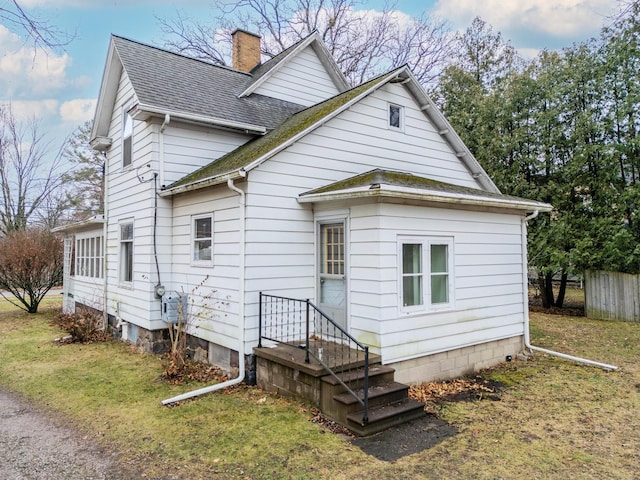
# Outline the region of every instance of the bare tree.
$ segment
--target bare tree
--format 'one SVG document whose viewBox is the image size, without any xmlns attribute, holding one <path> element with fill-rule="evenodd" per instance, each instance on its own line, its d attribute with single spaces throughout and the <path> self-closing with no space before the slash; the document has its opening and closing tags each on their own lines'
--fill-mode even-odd
<svg viewBox="0 0 640 480">
<path fill-rule="evenodd" d="M 38 124 L 35 119 L 25 124 L 17 122 L 9 106 L 0 106 L 0 233 L 5 235 L 12 231 L 25 230 L 31 219 L 45 207 L 47 202 L 60 187 L 62 179 L 58 172 L 61 161 L 60 151 L 51 161 L 47 159 L 50 146 L 38 130 Z"/>
<path fill-rule="evenodd" d="M 230 33 L 237 28 L 242 28 L 261 34 L 263 38 L 262 52 L 265 57 L 272 57 L 315 30 L 320 34 L 337 63 L 350 81 L 356 84 L 393 67 L 407 63 L 422 83 L 427 84 L 435 80 L 447 62 L 451 51 L 451 37 L 446 23 L 429 17 L 425 14 L 418 17 L 410 17 L 398 11 L 395 3 L 387 3 L 381 11 L 357 9 L 366 4 L 356 0 L 215 0 L 214 5 L 221 13 L 208 24 L 186 18 L 179 14 L 172 20 L 158 19 L 166 36 L 165 47 L 174 51 L 218 64 L 226 65 L 230 50 Z"/>
<path fill-rule="evenodd" d="M 28 229 L 30 230 L 14 231 L 0 239 L 0 294 L 14 305 L 30 313 L 37 313 L 39 305 L 47 292 L 62 281 L 63 267 L 63 242 L 53 234 L 47 231 L 39 229 Z M 12 296 L 6 296 L 5 291 L 11 292 Z"/>
<path fill-rule="evenodd" d="M 27 39 L 33 44 L 34 48 L 59 48 L 71 43 L 69 42 L 75 37 L 59 29 L 47 20 L 29 14 L 25 11 L 17 0 L 9 0 L 0 4 L 0 19 L 7 25 L 15 28 Z"/>
<path fill-rule="evenodd" d="M 63 156 L 73 167 L 61 178 L 67 187 L 67 202 L 74 212 L 73 217 L 77 220 L 81 220 L 104 211 L 104 158 L 102 154 L 92 149 L 90 143 L 92 123 L 87 121 L 76 129 L 68 139 L 64 148 Z"/>
</svg>

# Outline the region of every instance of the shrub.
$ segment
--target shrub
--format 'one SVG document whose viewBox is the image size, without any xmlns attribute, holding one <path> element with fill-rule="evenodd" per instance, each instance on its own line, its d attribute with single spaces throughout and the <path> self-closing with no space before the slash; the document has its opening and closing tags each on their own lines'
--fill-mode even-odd
<svg viewBox="0 0 640 480">
<path fill-rule="evenodd" d="M 10 232 L 4 237 L 0 239 L 0 288 L 11 293 L 8 297 L 1 291 L 0 294 L 14 305 L 30 313 L 37 313 L 39 304 L 50 289 L 62 282 L 63 268 L 63 245 L 61 240 L 50 232 L 38 229 L 30 229 Z"/>
<path fill-rule="evenodd" d="M 77 313 L 69 314 L 60 311 L 54 318 L 53 323 L 71 336 L 70 342 L 85 343 L 101 342 L 111 340 L 112 336 L 107 332 L 102 329 L 102 318 L 99 313 L 88 309 L 78 309 Z"/>
</svg>

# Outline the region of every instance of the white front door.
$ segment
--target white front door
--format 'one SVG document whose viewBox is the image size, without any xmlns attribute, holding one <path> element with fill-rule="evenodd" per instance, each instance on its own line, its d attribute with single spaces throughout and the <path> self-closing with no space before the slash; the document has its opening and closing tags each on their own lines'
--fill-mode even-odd
<svg viewBox="0 0 640 480">
<path fill-rule="evenodd" d="M 319 224 L 319 270 L 318 274 L 319 286 L 319 308 L 346 331 L 346 295 L 345 260 L 345 224 L 344 220 Z"/>
</svg>

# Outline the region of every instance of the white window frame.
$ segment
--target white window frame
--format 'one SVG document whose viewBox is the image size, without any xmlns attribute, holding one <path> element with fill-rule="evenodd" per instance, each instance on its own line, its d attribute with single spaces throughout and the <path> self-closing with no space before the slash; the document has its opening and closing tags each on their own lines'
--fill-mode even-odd
<svg viewBox="0 0 640 480">
<path fill-rule="evenodd" d="M 455 256 L 454 247 L 454 237 L 421 236 L 398 236 L 398 305 L 400 313 L 409 314 L 433 312 L 453 309 L 455 304 L 455 297 L 454 260 Z M 403 247 L 407 244 L 416 244 L 421 246 L 421 270 L 419 274 L 422 278 L 421 304 L 404 306 L 404 297 L 403 278 L 409 275 L 403 272 Z M 447 292 L 448 302 L 432 303 L 431 298 L 432 277 L 443 275 L 439 272 L 431 272 L 431 248 L 435 245 L 445 245 L 447 249 Z"/>
<path fill-rule="evenodd" d="M 404 113 L 404 107 L 400 105 L 392 103 L 388 103 L 387 110 L 387 118 L 388 128 L 392 130 L 400 131 L 404 131 L 405 118 Z M 399 125 L 398 126 L 392 125 L 391 117 L 392 109 L 398 109 L 399 115 L 398 121 Z"/>
<path fill-rule="evenodd" d="M 212 266 L 214 256 L 213 252 L 214 242 L 214 218 L 213 213 L 194 215 L 191 218 L 191 245 L 190 250 L 191 260 L 191 264 L 197 266 Z M 196 259 L 196 242 L 206 241 L 210 240 L 210 245 L 211 259 Z M 197 233 L 196 222 L 202 219 L 209 219 L 211 227 L 210 236 L 208 237 L 197 237 Z"/>
<path fill-rule="evenodd" d="M 134 277 L 135 259 L 134 251 L 135 243 L 134 241 L 135 237 L 135 225 L 133 219 L 127 219 L 119 222 L 118 226 L 119 230 L 118 234 L 119 242 L 119 271 L 118 276 L 120 284 L 126 286 L 132 286 Z M 125 275 L 128 269 L 128 264 L 126 252 L 127 248 L 126 245 L 130 245 L 130 255 L 131 259 L 130 272 L 130 278 L 126 278 Z M 124 226 L 131 225 L 131 238 L 124 239 L 122 234 Z"/>
<path fill-rule="evenodd" d="M 101 234 L 97 235 L 93 234 L 85 234 L 83 235 L 77 235 L 75 241 L 75 255 L 74 276 L 86 278 L 100 279 L 104 279 L 104 268 L 103 264 L 104 254 L 104 236 Z"/>
<path fill-rule="evenodd" d="M 122 137 L 121 141 L 122 161 L 122 169 L 130 168 L 133 163 L 133 152 L 134 130 L 134 124 L 133 119 L 129 112 L 131 108 L 130 106 L 123 107 L 122 124 Z M 128 163 L 124 163 L 127 158 L 127 149 L 128 151 Z M 127 146 L 127 140 L 129 141 Z"/>
</svg>

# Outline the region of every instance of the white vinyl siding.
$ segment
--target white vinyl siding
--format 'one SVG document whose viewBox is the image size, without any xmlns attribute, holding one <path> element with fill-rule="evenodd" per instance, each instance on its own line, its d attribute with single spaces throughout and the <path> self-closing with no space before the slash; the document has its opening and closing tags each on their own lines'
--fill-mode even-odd
<svg viewBox="0 0 640 480">
<path fill-rule="evenodd" d="M 308 46 L 284 65 L 280 66 L 278 70 L 256 89 L 254 93 L 272 97 L 306 106 L 310 106 L 332 97 L 340 93 L 329 75 L 311 46 Z"/>
<path fill-rule="evenodd" d="M 238 340 L 239 336 L 238 326 L 240 279 L 240 211 L 238 194 L 223 185 L 175 196 L 173 206 L 174 218 L 171 230 L 172 242 L 171 250 L 172 266 L 171 281 L 165 284 L 168 292 L 174 291 L 189 294 L 189 307 L 190 323 L 194 326 L 193 334 L 203 339 L 234 350 L 239 350 Z M 198 219 L 211 219 L 211 260 L 195 263 L 193 259 L 196 239 L 193 230 Z M 207 210 L 214 213 L 204 214 Z"/>
<path fill-rule="evenodd" d="M 170 185 L 190 173 L 206 165 L 250 140 L 252 137 L 244 134 L 213 129 L 209 129 L 181 123 L 173 120 L 160 135 L 163 145 L 163 160 L 160 172 L 160 185 Z"/>
<path fill-rule="evenodd" d="M 116 140 L 122 138 L 123 120 L 123 110 L 138 102 L 127 75 L 123 72 L 117 91 L 108 134 L 114 141 L 107 151 L 106 162 L 108 221 L 105 242 L 105 280 L 107 284 L 107 296 L 104 303 L 109 314 L 150 330 L 167 327 L 160 319 L 160 303 L 154 295 L 154 287 L 158 281 L 155 265 L 153 234 L 155 195 L 154 181 L 140 182 L 134 169 L 122 169 L 122 142 Z M 158 157 L 157 132 L 160 126 L 153 123 L 137 121 L 132 139 L 132 158 L 136 165 L 149 165 L 149 171 L 158 171 Z M 159 265 L 163 280 L 168 278 L 171 265 L 171 258 L 165 255 L 170 240 L 165 226 L 170 224 L 170 200 L 158 198 L 157 230 Z M 134 261 L 130 282 L 121 282 L 120 225 L 124 221 L 135 222 L 133 248 Z"/>
<path fill-rule="evenodd" d="M 352 207 L 350 221 L 350 291 L 351 321 L 353 327 L 363 330 L 355 335 L 363 339 L 375 336 L 385 362 L 398 361 L 523 334 L 524 318 L 523 303 L 521 233 L 520 217 L 516 215 L 405 205 L 379 204 Z M 424 244 L 448 245 L 450 257 L 450 300 L 456 308 L 429 309 L 430 291 L 423 291 L 423 305 L 402 312 L 401 247 L 402 242 L 422 245 L 423 261 L 429 261 Z M 430 280 L 431 270 L 426 264 L 423 269 L 426 290 Z"/>
</svg>

